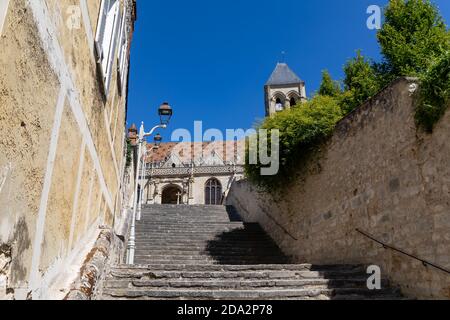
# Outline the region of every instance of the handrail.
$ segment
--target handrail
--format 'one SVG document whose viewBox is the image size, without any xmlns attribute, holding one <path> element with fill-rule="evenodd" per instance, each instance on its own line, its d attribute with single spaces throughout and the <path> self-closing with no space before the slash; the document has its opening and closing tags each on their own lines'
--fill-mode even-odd
<svg viewBox="0 0 450 320">
<path fill-rule="evenodd" d="M 356 231 L 364 236 L 377 243 L 383 246 L 384 249 L 389 249 L 400 253 L 418 261 L 419 261 L 426 267 L 430 266 L 435 268 L 446 273 L 450 274 L 450 270 L 420 258 L 395 247 L 387 244 L 379 240 L 378 240 L 371 235 L 359 229 L 356 229 Z"/>
</svg>

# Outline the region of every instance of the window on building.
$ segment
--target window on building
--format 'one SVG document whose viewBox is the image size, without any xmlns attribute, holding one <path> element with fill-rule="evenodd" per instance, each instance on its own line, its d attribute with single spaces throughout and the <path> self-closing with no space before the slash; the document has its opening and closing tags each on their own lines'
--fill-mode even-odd
<svg viewBox="0 0 450 320">
<path fill-rule="evenodd" d="M 7 12 L 8 10 L 9 0 L 1 0 L 0 3 L 0 35 L 1 35 L 4 23 L 6 19 Z"/>
<path fill-rule="evenodd" d="M 121 20 L 120 35 L 119 42 L 119 46 L 118 69 L 118 78 L 121 90 L 118 92 L 122 95 L 126 86 L 126 79 L 127 75 L 126 75 L 128 67 L 128 48 L 129 44 L 128 40 L 128 30 L 126 21 L 127 17 L 127 8 L 125 8 Z"/>
<path fill-rule="evenodd" d="M 216 179 L 215 178 L 208 180 L 205 187 L 205 204 L 208 205 L 221 205 L 222 203 L 222 186 L 220 182 Z"/>
<path fill-rule="evenodd" d="M 117 41 L 117 35 L 120 24 L 120 0 L 102 0 L 96 36 L 96 53 L 99 64 L 101 68 L 105 92 L 106 96 L 109 90 L 112 72 L 112 68 L 114 61 L 114 57 Z"/>
<path fill-rule="evenodd" d="M 297 104 L 297 102 L 295 98 L 293 96 L 290 100 L 290 106 L 293 107 Z"/>
<path fill-rule="evenodd" d="M 283 111 L 284 108 L 282 102 L 280 98 L 277 98 L 276 101 L 276 106 L 275 104 L 276 110 L 277 111 Z"/>
</svg>

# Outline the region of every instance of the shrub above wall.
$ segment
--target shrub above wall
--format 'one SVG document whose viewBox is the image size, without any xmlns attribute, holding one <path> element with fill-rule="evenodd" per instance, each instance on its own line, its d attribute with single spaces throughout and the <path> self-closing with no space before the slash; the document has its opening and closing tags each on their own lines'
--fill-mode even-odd
<svg viewBox="0 0 450 320">
<path fill-rule="evenodd" d="M 337 100 L 331 97 L 318 95 L 308 102 L 302 103 L 289 110 L 282 111 L 271 117 L 266 119 L 260 126 L 261 129 L 267 129 L 270 135 L 271 130 L 278 129 L 280 132 L 280 170 L 278 174 L 274 176 L 262 176 L 260 171 L 262 164 L 250 165 L 246 160 L 246 173 L 249 179 L 255 183 L 263 187 L 273 189 L 279 189 L 288 183 L 293 180 L 299 161 L 304 158 L 316 147 L 332 134 L 336 124 L 342 118 L 343 113 L 338 104 Z"/>
<path fill-rule="evenodd" d="M 420 102 L 416 109 L 416 120 L 418 124 L 422 126 L 428 131 L 432 131 L 434 126 L 443 116 L 450 104 L 450 51 L 446 51 L 448 52 L 440 58 L 434 60 L 428 72 L 425 73 L 421 78 L 421 93 Z"/>
</svg>

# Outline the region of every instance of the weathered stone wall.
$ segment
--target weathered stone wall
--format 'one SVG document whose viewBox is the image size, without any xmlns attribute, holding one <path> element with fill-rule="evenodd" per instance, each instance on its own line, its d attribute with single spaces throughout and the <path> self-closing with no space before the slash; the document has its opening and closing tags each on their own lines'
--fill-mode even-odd
<svg viewBox="0 0 450 320">
<path fill-rule="evenodd" d="M 358 228 L 371 234 L 378 239 L 429 261 L 450 269 L 450 142 L 450 110 L 438 124 L 433 134 L 418 132 L 414 120 L 414 96 L 411 92 L 416 82 L 412 79 L 399 79 L 338 124 L 334 134 L 328 143 L 301 168 L 295 183 L 289 186 L 278 195 L 270 195 L 259 190 L 246 181 L 237 182 L 232 188 L 228 198 L 228 203 L 235 206 L 247 221 L 259 222 L 287 254 L 292 255 L 296 261 L 318 264 L 353 263 L 376 264 L 382 267 L 383 273 L 409 297 L 450 299 L 450 278 L 448 274 L 431 267 L 424 267 L 421 263 L 403 255 L 385 249 L 354 231 Z"/>
<path fill-rule="evenodd" d="M 100 225 L 112 226 L 122 213 L 120 187 L 124 169 L 125 106 L 126 94 L 119 94 L 116 57 L 110 89 L 105 100 L 101 87 L 94 51 L 94 42 L 101 0 L 10 0 L 0 38 L 0 246 L 11 248 L 11 262 L 8 268 L 7 289 L 17 298 L 51 298 L 50 288 L 83 253 L 84 248 L 97 237 Z M 67 24 L 72 15 L 79 13 L 80 26 Z M 131 0 L 120 0 L 122 6 Z"/>
</svg>

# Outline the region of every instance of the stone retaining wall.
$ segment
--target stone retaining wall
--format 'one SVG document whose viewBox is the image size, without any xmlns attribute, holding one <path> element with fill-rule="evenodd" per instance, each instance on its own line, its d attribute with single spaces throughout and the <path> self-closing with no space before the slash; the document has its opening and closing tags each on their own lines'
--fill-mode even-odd
<svg viewBox="0 0 450 320">
<path fill-rule="evenodd" d="M 334 134 L 327 144 L 300 171 L 297 181 L 278 195 L 271 195 L 261 191 L 246 181 L 241 181 L 234 184 L 228 198 L 228 204 L 235 206 L 247 222 L 259 222 L 287 254 L 292 255 L 297 262 L 308 262 L 316 264 L 352 263 L 377 264 L 395 285 L 399 286 L 406 295 L 412 297 L 450 299 L 450 275 L 392 251 L 385 250 L 379 245 L 356 232 L 357 228 L 366 231 L 378 239 L 429 261 L 450 269 L 450 142 L 450 111 L 438 123 L 433 134 L 418 132 L 414 120 L 414 93 L 417 89 L 416 80 L 403 78 L 396 81 L 339 123 Z"/>
</svg>

